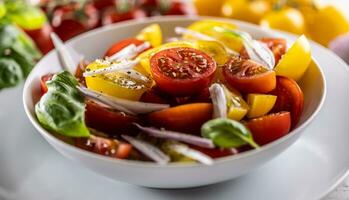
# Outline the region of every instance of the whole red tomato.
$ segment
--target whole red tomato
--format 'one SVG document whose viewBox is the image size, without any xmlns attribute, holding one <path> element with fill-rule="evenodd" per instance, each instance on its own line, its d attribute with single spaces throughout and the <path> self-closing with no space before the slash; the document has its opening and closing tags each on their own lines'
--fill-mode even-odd
<svg viewBox="0 0 349 200">
<path fill-rule="evenodd" d="M 125 11 L 118 11 L 118 9 L 114 8 L 109 8 L 103 13 L 102 20 L 102 25 L 106 25 L 127 20 L 143 18 L 147 16 L 146 12 L 143 10 L 139 8 L 133 8 L 129 10 Z"/>
<path fill-rule="evenodd" d="M 53 14 L 51 23 L 55 31 L 63 41 L 65 41 L 77 35 L 92 29 L 98 26 L 99 20 L 99 14 L 97 9 L 91 3 L 85 4 L 87 5 L 82 5 L 78 3 L 72 3 L 56 8 Z"/>
<path fill-rule="evenodd" d="M 49 24 L 45 24 L 44 26 L 39 29 L 29 30 L 25 30 L 25 31 L 34 41 L 37 46 L 44 55 L 54 48 L 54 46 L 51 40 L 50 35 L 53 31 L 51 25 Z"/>
</svg>

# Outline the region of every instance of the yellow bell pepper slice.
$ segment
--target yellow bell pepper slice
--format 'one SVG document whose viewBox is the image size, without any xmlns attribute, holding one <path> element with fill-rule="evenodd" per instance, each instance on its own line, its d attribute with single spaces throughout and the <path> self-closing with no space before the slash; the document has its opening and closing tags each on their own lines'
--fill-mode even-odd
<svg viewBox="0 0 349 200">
<path fill-rule="evenodd" d="M 157 24 L 152 24 L 142 29 L 138 35 L 135 37 L 140 40 L 147 41 L 154 47 L 160 46 L 162 43 L 162 32 L 160 26 Z"/>
<path fill-rule="evenodd" d="M 223 87 L 224 89 L 227 101 L 227 105 L 228 109 L 227 117 L 234 120 L 239 121 L 245 117 L 248 112 L 249 108 L 248 104 L 245 101 L 242 97 L 238 92 L 233 92 L 236 90 L 230 90 L 225 87 Z"/>
<path fill-rule="evenodd" d="M 265 115 L 270 112 L 270 111 L 273 107 L 274 106 L 277 99 L 277 96 L 272 95 L 256 94 L 248 94 L 247 97 L 247 102 L 249 106 L 249 111 L 247 115 L 248 118 L 254 118 L 261 117 Z"/>
<path fill-rule="evenodd" d="M 88 88 L 106 94 L 116 97 L 135 101 L 139 100 L 141 96 L 151 85 L 151 81 L 148 83 L 142 82 L 144 81 L 137 80 L 129 76 L 125 73 L 119 72 L 113 72 L 111 73 L 101 74 L 99 75 L 89 76 L 85 78 L 86 84 Z M 86 70 L 90 71 L 107 67 L 109 66 L 95 61 L 87 66 Z"/>
<path fill-rule="evenodd" d="M 311 48 L 309 42 L 306 37 L 302 34 L 296 41 L 281 59 L 277 65 L 274 69 L 277 75 L 281 76 L 285 76 L 294 80 L 297 81 L 301 78 L 307 69 L 310 64 L 311 60 Z"/>
<path fill-rule="evenodd" d="M 214 30 L 214 27 L 221 27 L 229 29 L 234 29 L 238 28 L 234 24 L 226 22 L 210 20 L 203 20 L 195 22 L 189 26 L 188 25 L 188 29 L 202 33 L 212 37 L 216 39 L 231 49 L 238 52 L 243 48 L 243 44 L 240 38 L 238 37 L 235 38 L 230 36 L 227 36 Z M 191 37 L 187 36 L 184 35 L 184 38 L 191 39 L 193 39 Z"/>
</svg>

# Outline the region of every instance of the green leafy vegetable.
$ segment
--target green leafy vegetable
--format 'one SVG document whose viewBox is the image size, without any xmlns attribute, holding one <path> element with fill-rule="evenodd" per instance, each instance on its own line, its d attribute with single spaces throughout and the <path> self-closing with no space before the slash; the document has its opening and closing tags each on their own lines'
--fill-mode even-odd
<svg viewBox="0 0 349 200">
<path fill-rule="evenodd" d="M 13 60 L 8 58 L 0 58 L 0 89 L 8 87 L 11 87 L 16 85 L 23 79 L 23 75 L 22 70 L 19 64 Z"/>
<path fill-rule="evenodd" d="M 85 124 L 84 119 L 85 107 L 84 98 L 80 94 L 76 88 L 78 83 L 76 79 L 68 72 L 65 71 L 60 73 L 53 76 L 52 80 L 47 82 L 48 92 L 42 96 L 41 100 L 36 104 L 35 109 L 36 115 L 40 123 L 47 129 L 66 136 L 75 137 L 89 137 L 90 134 L 88 129 Z"/>
<path fill-rule="evenodd" d="M 243 124 L 237 121 L 232 120 L 223 118 L 217 118 L 219 119 L 214 119 L 207 122 L 202 126 L 201 131 L 202 136 L 206 138 L 210 138 L 214 143 L 216 145 L 223 148 L 234 148 L 239 147 L 245 144 L 250 144 L 252 147 L 257 148 L 259 147 L 254 141 L 250 132 Z"/>
</svg>

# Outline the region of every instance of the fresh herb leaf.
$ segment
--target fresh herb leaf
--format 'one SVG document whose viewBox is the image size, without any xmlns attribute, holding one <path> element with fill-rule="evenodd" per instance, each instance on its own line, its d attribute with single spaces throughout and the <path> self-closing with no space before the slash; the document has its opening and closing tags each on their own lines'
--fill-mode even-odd
<svg viewBox="0 0 349 200">
<path fill-rule="evenodd" d="M 248 144 L 255 148 L 259 147 L 254 141 L 250 132 L 243 124 L 237 121 L 223 118 L 217 118 L 219 119 L 214 119 L 207 122 L 202 126 L 201 131 L 202 136 L 206 138 L 210 138 L 214 143 L 216 145 L 223 148 L 236 148 L 246 144 Z"/>
<path fill-rule="evenodd" d="M 35 109 L 36 115 L 40 123 L 47 129 L 66 136 L 75 137 L 89 137 L 90 134 L 88 129 L 85 124 L 84 118 L 85 108 L 84 98 L 80 94 L 76 87 L 78 84 L 77 80 L 68 72 L 65 71 L 60 73 L 53 76 L 52 80 L 47 82 L 48 92 L 42 96 L 41 100 L 36 104 Z"/>
<path fill-rule="evenodd" d="M 23 74 L 21 68 L 21 67 L 17 62 L 12 59 L 8 58 L 0 58 L 0 89 L 6 88 L 7 87 L 11 87 L 16 85 L 24 79 Z"/>
</svg>

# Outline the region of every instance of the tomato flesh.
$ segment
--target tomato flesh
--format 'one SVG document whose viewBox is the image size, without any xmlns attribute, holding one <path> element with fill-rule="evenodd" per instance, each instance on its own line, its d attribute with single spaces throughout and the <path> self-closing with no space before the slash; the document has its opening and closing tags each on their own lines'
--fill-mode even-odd
<svg viewBox="0 0 349 200">
<path fill-rule="evenodd" d="M 244 93 L 267 93 L 271 91 L 275 88 L 276 84 L 276 76 L 274 71 L 270 71 L 261 65 L 251 60 L 244 59 L 240 57 L 234 56 L 224 65 L 223 70 L 223 75 L 225 79 L 230 86 L 235 88 Z"/>
<path fill-rule="evenodd" d="M 262 145 L 272 142 L 282 137 L 288 133 L 289 133 L 291 126 L 291 116 L 289 112 L 281 112 L 279 113 L 275 113 L 271 114 L 258 118 L 250 120 L 247 124 L 247 126 L 250 130 L 252 134 L 254 140 L 257 144 Z"/>
<path fill-rule="evenodd" d="M 144 43 L 145 42 L 134 38 L 128 38 L 123 40 L 122 40 L 116 43 L 109 48 L 105 54 L 105 56 L 111 56 L 120 51 L 124 48 L 132 44 L 138 46 Z"/>
<path fill-rule="evenodd" d="M 272 110 L 272 112 L 288 111 L 291 113 L 292 121 L 292 128 L 294 128 L 298 123 L 302 114 L 304 105 L 304 96 L 302 90 L 294 80 L 286 77 L 278 76 L 277 79 L 277 85 L 275 89 L 270 93 L 278 97 L 275 104 Z"/>
<path fill-rule="evenodd" d="M 89 138 L 77 138 L 75 141 L 75 145 L 80 148 L 96 153 L 102 155 L 117 158 L 124 159 L 128 158 L 132 150 L 132 145 L 131 145 L 127 143 L 122 143 L 114 139 L 112 139 L 96 136 L 92 136 Z"/>
<path fill-rule="evenodd" d="M 161 51 L 152 56 L 150 60 L 151 66 L 151 71 L 154 79 L 158 87 L 163 91 L 169 94 L 176 96 L 190 96 L 198 93 L 209 86 L 214 77 L 214 73 L 216 69 L 216 64 L 214 60 L 209 56 L 203 52 L 199 50 L 191 48 L 184 47 L 175 48 L 167 49 Z"/>
<path fill-rule="evenodd" d="M 86 105 L 85 118 L 86 124 L 90 127 L 107 133 L 112 135 L 119 131 L 123 131 L 128 130 L 132 127 L 132 123 L 137 122 L 138 122 L 138 118 L 128 115 L 124 113 L 109 109 L 98 104 L 92 101 L 86 101 Z"/>
<path fill-rule="evenodd" d="M 48 89 L 46 83 L 47 81 L 51 80 L 54 75 L 55 74 L 48 74 L 43 76 L 42 76 L 40 80 L 41 89 L 41 93 L 44 94 L 48 91 Z"/>
</svg>

